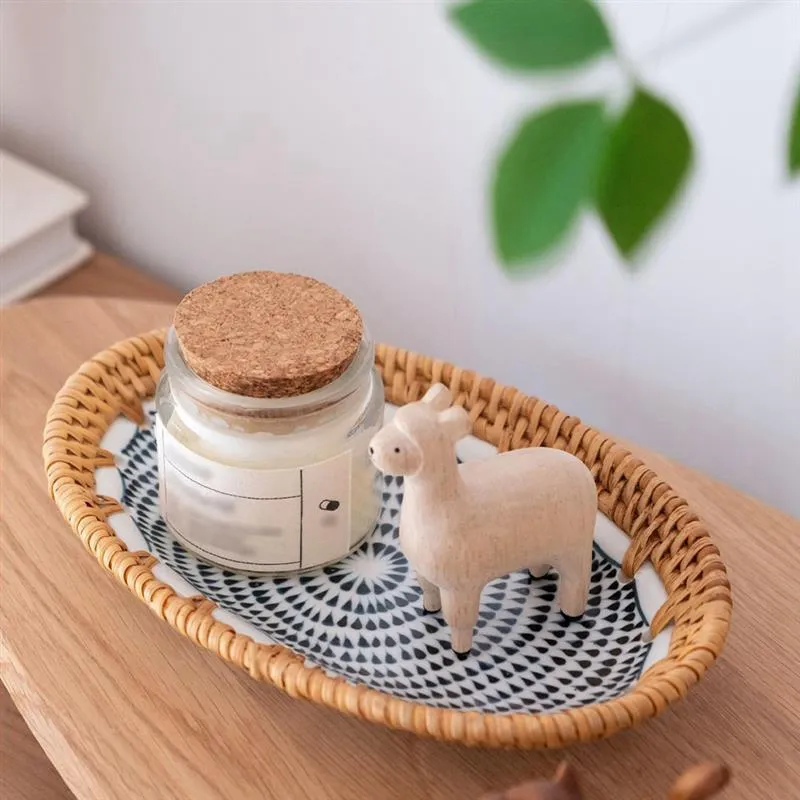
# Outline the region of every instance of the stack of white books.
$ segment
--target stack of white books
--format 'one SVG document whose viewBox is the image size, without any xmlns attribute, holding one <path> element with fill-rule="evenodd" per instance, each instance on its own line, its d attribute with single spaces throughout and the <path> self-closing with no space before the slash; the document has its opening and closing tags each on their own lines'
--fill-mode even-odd
<svg viewBox="0 0 800 800">
<path fill-rule="evenodd" d="M 37 291 L 83 262 L 92 252 L 92 247 L 75 232 L 75 220 L 76 214 L 87 206 L 88 198 L 85 193 L 12 155 L 0 149 L 0 306 L 14 302 Z"/>
</svg>

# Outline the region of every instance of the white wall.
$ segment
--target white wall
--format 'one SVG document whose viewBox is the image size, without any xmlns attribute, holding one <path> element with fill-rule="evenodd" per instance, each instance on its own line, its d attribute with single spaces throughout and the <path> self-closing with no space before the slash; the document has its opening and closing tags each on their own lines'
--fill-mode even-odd
<svg viewBox="0 0 800 800">
<path fill-rule="evenodd" d="M 555 87 L 502 74 L 481 59 L 447 22 L 441 2 L 365 2 L 157 3 L 3 3 L 2 10 L 2 145 L 86 188 L 93 198 L 82 227 L 96 242 L 185 287 L 226 272 L 257 268 L 292 269 L 327 279 L 357 299 L 377 337 L 469 366 L 545 398 L 611 432 L 640 441 L 800 515 L 800 185 L 784 180 L 784 140 L 790 102 L 800 74 L 800 3 L 763 1 L 745 8 L 727 2 L 618 2 L 606 4 L 620 42 L 647 82 L 681 108 L 696 137 L 700 160 L 690 191 L 639 275 L 626 274 L 596 221 L 587 221 L 555 270 L 538 279 L 508 280 L 493 258 L 484 201 L 491 156 L 520 112 L 552 95 Z M 614 68 L 600 66 L 573 90 L 618 84 Z"/>
</svg>

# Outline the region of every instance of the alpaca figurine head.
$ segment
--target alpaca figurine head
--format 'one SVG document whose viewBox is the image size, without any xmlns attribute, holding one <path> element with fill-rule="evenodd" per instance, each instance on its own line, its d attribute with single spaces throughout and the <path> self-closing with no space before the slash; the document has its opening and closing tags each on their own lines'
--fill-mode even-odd
<svg viewBox="0 0 800 800">
<path fill-rule="evenodd" d="M 471 426 L 468 414 L 462 407 L 450 407 L 452 399 L 449 390 L 442 384 L 434 384 L 422 399 L 397 409 L 393 419 L 376 434 L 370 443 L 369 454 L 376 467 L 383 472 L 391 475 L 413 476 L 420 472 L 428 459 L 450 457 L 455 464 L 454 443 L 470 432 Z"/>
</svg>

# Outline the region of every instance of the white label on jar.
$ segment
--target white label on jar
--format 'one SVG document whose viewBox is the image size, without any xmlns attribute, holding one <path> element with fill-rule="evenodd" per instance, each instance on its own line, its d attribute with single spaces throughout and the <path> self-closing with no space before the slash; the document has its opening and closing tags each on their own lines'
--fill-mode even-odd
<svg viewBox="0 0 800 800">
<path fill-rule="evenodd" d="M 257 469 L 236 467 L 212 461 L 188 448 L 157 420 L 161 508 L 163 516 L 177 538 L 201 557 L 235 570 L 259 572 L 282 572 L 311 567 L 337 559 L 349 551 L 351 539 L 351 450 L 346 451 L 325 461 L 294 469 Z"/>
</svg>

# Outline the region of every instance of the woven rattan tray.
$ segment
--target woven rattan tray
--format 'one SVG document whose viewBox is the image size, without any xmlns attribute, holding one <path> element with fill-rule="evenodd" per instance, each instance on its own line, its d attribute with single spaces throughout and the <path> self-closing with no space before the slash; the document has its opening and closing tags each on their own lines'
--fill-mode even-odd
<svg viewBox="0 0 800 800">
<path fill-rule="evenodd" d="M 391 347 L 378 346 L 376 356 L 389 403 L 400 404 L 419 398 L 432 382 L 444 382 L 473 417 L 477 448 L 563 447 L 583 459 L 595 476 L 602 519 L 598 527 L 593 570 L 593 611 L 579 629 L 553 620 L 548 612 L 555 584 L 513 574 L 490 585 L 476 636 L 477 655 L 463 664 L 448 656 L 441 622 L 416 616 L 416 596 L 394 538 L 402 485 L 387 476 L 382 522 L 360 551 L 339 564 L 299 578 L 253 580 L 198 563 L 167 535 L 157 510 L 151 400 L 163 363 L 163 332 L 157 331 L 119 343 L 85 363 L 64 385 L 50 410 L 45 431 L 44 457 L 51 493 L 66 520 L 100 562 L 165 621 L 198 644 L 282 690 L 362 718 L 426 736 L 484 746 L 554 747 L 602 738 L 653 717 L 686 693 L 717 657 L 723 645 L 732 612 L 726 569 L 702 522 L 673 490 L 623 447 L 548 404 L 451 365 Z"/>
</svg>

